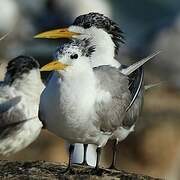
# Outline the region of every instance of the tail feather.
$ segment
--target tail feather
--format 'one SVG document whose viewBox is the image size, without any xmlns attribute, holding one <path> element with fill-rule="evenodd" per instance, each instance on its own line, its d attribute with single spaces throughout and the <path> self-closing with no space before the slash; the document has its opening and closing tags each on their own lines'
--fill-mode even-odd
<svg viewBox="0 0 180 180">
<path fill-rule="evenodd" d="M 151 55 L 135 63 L 131 65 L 126 68 L 122 69 L 121 71 L 123 74 L 128 76 L 129 75 L 132 73 L 147 62 L 148 61 L 160 53 L 162 51 L 157 51 L 159 52 L 154 53 Z"/>
<path fill-rule="evenodd" d="M 149 84 L 144 86 L 144 90 L 146 91 L 151 89 L 155 87 L 158 87 L 164 84 L 166 82 L 158 82 L 160 83 Z"/>
<path fill-rule="evenodd" d="M 7 32 L 6 34 L 1 37 L 0 36 L 0 41 L 4 39 L 8 36 L 10 32 Z"/>
</svg>

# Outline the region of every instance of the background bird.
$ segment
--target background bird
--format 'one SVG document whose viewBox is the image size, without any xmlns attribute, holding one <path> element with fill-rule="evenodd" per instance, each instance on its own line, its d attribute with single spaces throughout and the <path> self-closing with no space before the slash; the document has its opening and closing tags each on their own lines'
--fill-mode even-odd
<svg viewBox="0 0 180 180">
<path fill-rule="evenodd" d="M 74 150 L 73 142 L 74 143 L 96 144 L 98 146 L 97 151 L 96 171 L 99 168 L 99 162 L 100 150 L 107 142 L 110 137 L 120 138 L 118 140 L 123 140 L 133 129 L 122 125 L 126 123 L 125 118 L 126 114 L 126 110 L 134 99 L 134 98 L 129 89 L 129 79 L 127 75 L 129 75 L 155 55 L 153 55 L 123 70 L 123 74 L 118 70 L 120 69 L 110 66 L 99 66 L 94 68 L 91 65 L 91 55 L 96 51 L 96 46 L 91 47 L 90 39 L 84 41 L 76 40 L 70 43 L 60 47 L 56 53 L 56 59 L 60 60 L 62 61 L 54 61 L 42 67 L 40 71 L 45 71 L 58 70 L 52 76 L 41 96 L 40 110 L 40 114 L 42 114 L 42 118 L 46 125 L 47 129 L 59 136 L 67 140 L 71 143 L 70 150 L 69 164 L 68 169 L 71 167 L 71 156 Z M 119 132 L 119 128 L 121 128 L 121 135 Z"/>
<path fill-rule="evenodd" d="M 39 64 L 34 58 L 25 56 L 19 56 L 8 62 L 7 71 L 5 75 L 4 81 L 1 82 L 0 87 L 0 154 L 9 155 L 17 152 L 23 149 L 33 142 L 37 138 L 40 133 L 42 126 L 42 124 L 38 117 L 39 105 L 40 99 L 40 95 L 44 87 L 43 82 L 42 84 L 39 68 Z"/>
</svg>

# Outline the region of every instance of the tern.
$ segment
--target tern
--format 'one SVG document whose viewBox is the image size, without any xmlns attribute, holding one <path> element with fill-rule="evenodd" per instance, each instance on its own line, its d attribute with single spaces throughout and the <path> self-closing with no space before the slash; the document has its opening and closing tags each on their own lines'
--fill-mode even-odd
<svg viewBox="0 0 180 180">
<path fill-rule="evenodd" d="M 0 82 L 0 154 L 5 155 L 10 155 L 15 153 L 25 148 L 30 144 L 37 138 L 40 133 L 42 127 L 42 123 L 38 117 L 40 99 L 40 95 L 44 88 L 44 86 L 41 80 L 40 71 L 38 62 L 34 58 L 26 56 L 19 56 L 9 61 L 7 67 L 7 71 L 5 75 L 4 81 Z"/>
<path fill-rule="evenodd" d="M 69 162 L 67 170 L 71 169 L 71 160 L 74 149 L 74 143 L 93 144 L 97 145 L 97 160 L 95 169 L 98 171 L 101 148 L 106 145 L 107 141 L 114 138 L 124 139 L 133 128 L 126 129 L 129 123 L 126 118 L 125 118 L 135 96 L 133 90 L 131 91 L 132 84 L 129 76 L 137 69 L 150 59 L 158 53 L 156 53 L 124 69 L 120 72 L 118 68 L 108 65 L 93 67 L 91 59 L 93 54 L 96 50 L 96 46 L 89 43 L 90 39 L 86 39 L 82 40 L 74 40 L 70 43 L 60 46 L 55 55 L 57 60 L 50 63 L 42 67 L 40 71 L 51 71 L 55 70 L 45 89 L 41 95 L 40 108 L 40 113 L 43 121 L 47 129 L 52 132 L 68 141 L 70 143 L 69 154 Z M 121 128 L 121 135 L 119 132 Z"/>
<path fill-rule="evenodd" d="M 95 44 L 96 50 L 91 56 L 91 66 L 96 67 L 103 65 L 110 65 L 117 68 L 121 71 L 125 68 L 128 66 L 121 65 L 119 61 L 114 58 L 118 52 L 121 43 L 124 43 L 125 39 L 123 35 L 123 32 L 116 23 L 109 18 L 102 14 L 96 13 L 89 13 L 87 14 L 81 15 L 76 18 L 72 25 L 67 28 L 62 28 L 41 33 L 35 36 L 35 38 L 55 38 L 53 39 L 62 38 L 73 38 L 81 40 L 84 40 L 84 38 L 92 38 L 90 43 Z M 127 119 L 127 123 L 126 125 L 131 132 L 133 128 L 135 123 L 140 115 L 142 109 L 144 89 L 144 72 L 142 67 L 134 72 L 131 76 L 131 89 L 134 95 L 134 99 L 131 106 L 129 106 L 129 110 L 126 117 Z M 114 143 L 113 154 L 113 160 L 110 168 L 115 168 L 115 159 L 116 155 L 117 143 L 122 140 L 118 138 Z M 83 164 L 87 164 L 86 161 L 86 156 L 87 146 L 85 143 L 84 148 L 84 153 Z M 119 134 L 122 134 L 123 131 L 121 132 L 122 129 L 119 129 Z"/>
</svg>

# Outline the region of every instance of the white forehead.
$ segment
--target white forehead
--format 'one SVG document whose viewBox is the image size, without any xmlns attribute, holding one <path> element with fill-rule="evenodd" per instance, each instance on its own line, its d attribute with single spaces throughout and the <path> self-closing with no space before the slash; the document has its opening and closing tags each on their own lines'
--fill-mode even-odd
<svg viewBox="0 0 180 180">
<path fill-rule="evenodd" d="M 78 26 L 75 26 L 73 25 L 69 27 L 68 30 L 72 32 L 77 32 L 81 34 L 80 36 L 78 35 L 77 37 L 76 35 L 72 37 L 77 38 L 75 37 L 80 38 L 78 37 L 83 38 L 97 38 L 96 36 L 102 33 L 109 34 L 107 33 L 102 29 L 100 29 L 94 26 L 91 27 L 86 29 L 82 27 Z"/>
<path fill-rule="evenodd" d="M 97 45 L 98 47 L 99 43 L 101 47 L 102 43 L 105 43 L 110 42 L 111 45 L 113 43 L 111 38 L 111 34 L 110 36 L 106 31 L 101 28 L 97 28 L 93 26 L 89 28 L 85 29 L 83 27 L 77 26 L 71 26 L 67 29 L 72 32 L 77 32 L 81 34 L 82 35 L 73 36 L 73 37 L 78 39 L 91 38 L 93 43 Z"/>
<path fill-rule="evenodd" d="M 84 32 L 85 34 L 85 29 L 83 27 L 77 26 L 71 25 L 73 26 L 69 26 L 68 30 L 71 32 L 78 32 L 83 34 Z"/>
</svg>

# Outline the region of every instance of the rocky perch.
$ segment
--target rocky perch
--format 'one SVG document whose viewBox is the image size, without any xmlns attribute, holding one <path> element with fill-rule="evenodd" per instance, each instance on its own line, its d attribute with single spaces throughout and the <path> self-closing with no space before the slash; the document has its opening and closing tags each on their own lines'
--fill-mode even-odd
<svg viewBox="0 0 180 180">
<path fill-rule="evenodd" d="M 27 179 L 34 180 L 56 180 L 60 179 L 69 180 L 67 179 L 74 180 L 97 180 L 101 179 L 110 180 L 117 180 L 115 179 L 122 180 L 160 180 L 160 179 L 147 176 L 138 174 L 130 173 L 128 173 L 124 171 L 120 171 L 104 169 L 100 169 L 100 171 L 98 175 L 93 175 L 93 171 L 92 167 L 89 167 L 77 165 L 73 165 L 73 168 L 71 172 L 65 173 L 61 173 L 66 167 L 67 166 L 56 163 L 52 163 L 43 161 L 28 162 L 14 161 L 15 162 L 7 161 L 0 161 L 0 179 L 5 180 L 29 180 Z"/>
</svg>

